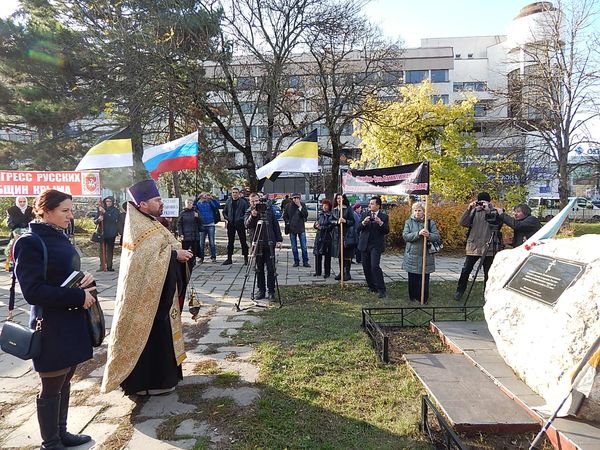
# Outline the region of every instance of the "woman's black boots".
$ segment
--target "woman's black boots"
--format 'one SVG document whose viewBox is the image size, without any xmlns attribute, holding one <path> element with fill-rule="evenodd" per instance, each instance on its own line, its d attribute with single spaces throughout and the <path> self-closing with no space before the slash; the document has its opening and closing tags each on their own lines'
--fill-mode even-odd
<svg viewBox="0 0 600 450">
<path fill-rule="evenodd" d="M 36 398 L 37 408 L 37 414 L 41 437 L 42 437 L 42 444 L 39 450 L 64 450 L 65 448 L 59 436 L 58 420 L 60 404 L 60 395 L 47 398 Z"/>
<path fill-rule="evenodd" d="M 60 396 L 60 403 L 58 423 L 58 428 L 60 439 L 65 447 L 69 447 L 78 446 L 91 441 L 91 436 L 80 434 L 75 435 L 67 432 L 67 420 L 70 397 L 70 382 L 68 385 L 63 387 Z"/>
</svg>

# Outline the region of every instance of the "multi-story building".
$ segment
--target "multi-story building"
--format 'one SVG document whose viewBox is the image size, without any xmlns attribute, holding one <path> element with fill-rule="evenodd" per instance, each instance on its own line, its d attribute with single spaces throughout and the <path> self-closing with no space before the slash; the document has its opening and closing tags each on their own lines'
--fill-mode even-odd
<svg viewBox="0 0 600 450">
<path fill-rule="evenodd" d="M 506 35 L 436 38 L 422 39 L 420 47 L 404 49 L 397 60 L 393 61 L 379 77 L 401 84 L 419 83 L 428 78 L 437 92 L 431 100 L 452 103 L 462 100 L 465 94 L 476 95 L 474 134 L 478 142 L 478 155 L 491 158 L 509 156 L 522 165 L 523 175 L 520 180 L 507 179 L 507 183 L 527 180 L 530 195 L 557 192 L 555 166 L 551 160 L 542 158 L 536 148 L 544 144 L 532 134 L 507 126 L 515 113 L 511 108 L 509 77 L 526 74 L 528 63 L 522 49 L 539 36 L 539 27 L 544 15 L 552 13 L 549 2 L 537 2 L 523 8 L 507 26 Z M 311 101 L 311 85 L 315 79 L 304 75 L 302 67 L 311 62 L 304 56 L 298 56 L 295 64 L 287 68 L 289 90 L 297 94 L 293 98 L 296 115 L 317 115 L 318 111 L 310 110 L 319 104 Z M 255 105 L 252 90 L 259 83 L 260 73 L 247 69 L 246 76 L 238 78 L 238 83 L 248 87 L 248 95 L 244 106 L 249 113 L 262 114 L 260 105 L 254 110 Z M 256 162 L 259 167 L 263 162 L 266 128 L 260 117 L 252 128 L 252 135 L 256 143 Z M 352 128 L 349 123 L 344 129 L 345 157 L 358 157 L 358 139 L 352 136 Z M 322 123 L 317 122 L 316 127 L 319 131 L 319 146 L 327 150 L 329 131 Z M 383 100 L 393 100 L 389 88 L 382 87 L 378 95 Z M 347 67 L 359 67 L 353 76 L 360 76 L 360 54 L 355 61 L 349 61 Z M 323 158 L 320 165 L 325 173 L 330 169 L 330 158 Z M 285 149 L 292 139 L 282 142 L 281 149 Z M 235 157 L 238 163 L 243 162 L 243 156 L 239 154 Z M 234 133 L 242 129 L 232 122 Z M 372 72 L 371 78 L 378 76 Z"/>
</svg>

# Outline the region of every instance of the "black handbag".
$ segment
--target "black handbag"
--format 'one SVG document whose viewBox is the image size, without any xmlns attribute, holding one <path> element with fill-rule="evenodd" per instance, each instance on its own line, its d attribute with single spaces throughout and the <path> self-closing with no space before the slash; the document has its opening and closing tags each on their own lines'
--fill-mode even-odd
<svg viewBox="0 0 600 450">
<path fill-rule="evenodd" d="M 100 231 L 100 227 L 98 226 L 91 236 L 90 239 L 91 242 L 98 243 L 102 242 L 103 237 L 103 233 Z"/>
<path fill-rule="evenodd" d="M 43 320 L 42 313 L 42 308 L 38 308 L 40 313 L 36 320 L 36 327 L 34 330 L 10 321 L 5 322 L 0 335 L 0 348 L 5 352 L 24 360 L 35 358 L 41 353 L 42 343 L 42 324 Z M 28 233 L 29 235 L 34 236 L 40 241 L 43 252 L 44 280 L 46 279 L 47 269 L 47 249 L 42 239 L 36 233 Z"/>
<path fill-rule="evenodd" d="M 99 347 L 102 343 L 104 339 L 105 335 L 105 320 L 104 315 L 99 302 L 95 301 L 86 311 L 86 315 L 89 327 L 90 335 L 92 342 L 92 347 Z"/>
<path fill-rule="evenodd" d="M 35 331 L 29 328 L 10 321 L 5 322 L 0 337 L 0 346 L 3 351 L 24 360 L 35 358 L 40 355 L 42 343 L 42 333 L 41 328 L 42 318 L 38 318 Z"/>
</svg>

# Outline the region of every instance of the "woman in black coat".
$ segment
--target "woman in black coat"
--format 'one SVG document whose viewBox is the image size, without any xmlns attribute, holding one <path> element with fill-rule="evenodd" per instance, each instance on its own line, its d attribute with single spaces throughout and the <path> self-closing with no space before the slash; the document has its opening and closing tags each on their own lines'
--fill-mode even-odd
<svg viewBox="0 0 600 450">
<path fill-rule="evenodd" d="M 15 198 L 15 205 L 11 207 L 7 210 L 7 226 L 12 233 L 16 229 L 23 228 L 27 228 L 28 225 L 34 218 L 32 207 L 27 205 L 27 198 L 23 196 L 20 196 Z"/>
<path fill-rule="evenodd" d="M 339 281 L 343 275 L 343 280 L 347 281 L 351 279 L 350 271 L 352 259 L 357 242 L 357 237 L 355 227 L 355 221 L 353 211 L 345 194 L 337 194 L 334 198 L 334 203 L 332 213 L 332 224 L 334 224 L 332 246 L 332 256 L 338 257 L 340 266 L 340 274 L 334 278 Z M 343 262 L 340 256 L 340 227 L 343 227 L 344 232 L 343 241 Z"/>
<path fill-rule="evenodd" d="M 319 213 L 317 219 L 314 224 L 314 227 L 317 231 L 315 239 L 313 252 L 315 256 L 315 272 L 312 276 L 321 276 L 323 263 L 324 261 L 324 278 L 330 277 L 331 267 L 332 228 L 333 230 L 331 207 L 331 202 L 326 199 L 322 201 L 322 209 Z"/>
<path fill-rule="evenodd" d="M 72 196 L 56 190 L 45 190 L 37 198 L 34 210 L 40 221 L 29 224 L 32 235 L 24 235 L 15 244 L 15 272 L 25 300 L 32 305 L 29 325 L 33 330 L 39 322 L 42 332 L 42 353 L 32 361 L 41 379 L 41 391 L 36 399 L 38 420 L 41 432 L 43 449 L 62 449 L 66 446 L 80 445 L 91 440 L 90 436 L 69 434 L 66 429 L 70 391 L 70 381 L 78 364 L 92 358 L 92 344 L 85 312 L 96 300 L 91 292 L 94 288 L 61 288 L 60 286 L 71 273 L 80 269 L 79 255 L 65 233 L 72 217 Z M 88 286 L 94 282 L 91 274 L 86 273 L 79 286 Z M 48 261 L 45 267 L 43 244 L 46 248 Z"/>
<path fill-rule="evenodd" d="M 200 233 L 203 229 L 202 221 L 197 209 L 194 206 L 194 200 L 189 198 L 186 202 L 186 206 L 181 213 L 177 222 L 178 233 L 182 238 L 182 249 L 187 250 L 191 250 L 194 256 L 193 262 L 199 257 L 200 251 L 199 240 L 200 242 Z M 203 258 L 200 258 L 200 263 L 203 263 Z"/>
</svg>

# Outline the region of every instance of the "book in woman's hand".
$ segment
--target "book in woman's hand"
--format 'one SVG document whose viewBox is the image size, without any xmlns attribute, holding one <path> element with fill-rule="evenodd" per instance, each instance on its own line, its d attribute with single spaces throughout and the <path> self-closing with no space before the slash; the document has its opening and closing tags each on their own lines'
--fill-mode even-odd
<svg viewBox="0 0 600 450">
<path fill-rule="evenodd" d="M 83 272 L 81 271 L 73 271 L 61 285 L 60 287 L 71 288 L 79 287 L 79 284 L 84 277 L 85 276 Z"/>
<path fill-rule="evenodd" d="M 81 281 L 85 275 L 83 271 L 73 271 L 69 276 L 62 284 L 61 287 L 70 288 L 74 288 L 78 287 L 84 289 L 97 286 L 96 285 L 95 281 L 86 286 L 80 286 Z M 94 288 L 94 290 L 90 291 L 93 297 L 97 299 L 97 292 Z"/>
</svg>

